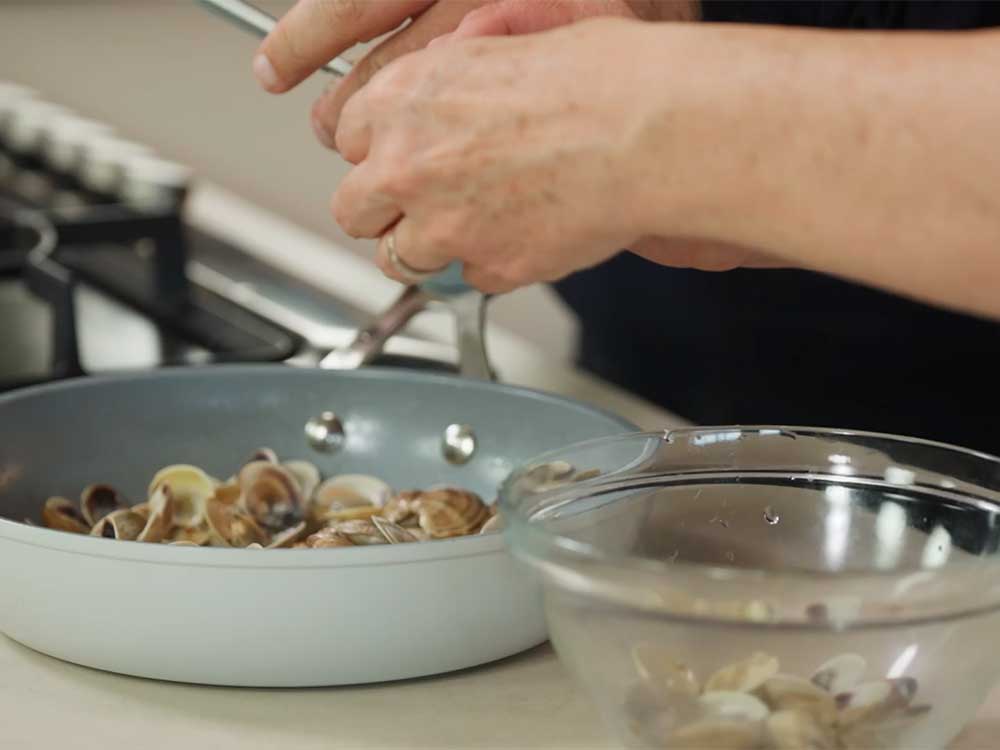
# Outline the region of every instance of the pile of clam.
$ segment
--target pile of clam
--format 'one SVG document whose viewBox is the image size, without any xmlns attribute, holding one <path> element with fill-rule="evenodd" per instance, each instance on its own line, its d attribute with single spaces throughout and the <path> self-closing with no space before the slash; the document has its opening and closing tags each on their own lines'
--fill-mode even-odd
<svg viewBox="0 0 1000 750">
<path fill-rule="evenodd" d="M 144 502 L 131 503 L 110 484 L 93 484 L 83 490 L 78 504 L 62 497 L 48 498 L 42 513 L 43 524 L 49 528 L 121 540 L 180 545 L 255 548 L 301 548 L 342 547 L 415 542 L 499 531 L 499 519 L 494 509 L 473 492 L 452 486 L 397 492 L 378 477 L 349 473 L 324 479 L 315 465 L 303 460 L 282 461 L 267 448 L 258 450 L 233 476 L 222 482 L 194 465 L 177 464 L 164 467 L 151 479 Z"/>
<path fill-rule="evenodd" d="M 645 746 L 675 749 L 708 750 L 869 750 L 898 747 L 903 734 L 931 710 L 928 705 L 914 705 L 918 681 L 906 677 L 863 682 L 867 662 L 857 654 L 842 654 L 821 665 L 808 679 L 781 672 L 778 658 L 759 652 L 716 671 L 701 684 L 692 670 L 673 659 L 669 652 L 654 644 L 641 644 L 633 649 L 633 661 L 640 678 L 626 697 L 625 708 L 630 729 Z"/>
</svg>

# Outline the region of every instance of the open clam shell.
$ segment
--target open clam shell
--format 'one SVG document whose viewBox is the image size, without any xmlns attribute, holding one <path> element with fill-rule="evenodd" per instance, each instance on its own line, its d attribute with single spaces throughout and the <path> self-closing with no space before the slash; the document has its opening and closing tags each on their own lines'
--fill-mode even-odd
<svg viewBox="0 0 1000 750">
<path fill-rule="evenodd" d="M 338 523 L 331 527 L 337 532 L 347 538 L 356 546 L 364 546 L 390 543 L 372 520 L 352 520 Z"/>
<path fill-rule="evenodd" d="M 287 548 L 292 546 L 306 536 L 307 530 L 307 523 L 303 521 L 298 524 L 282 531 L 274 535 L 269 543 L 264 547 L 268 549 Z M 253 546 L 252 544 L 247 546 Z"/>
<path fill-rule="evenodd" d="M 63 497 L 51 497 L 46 502 L 42 512 L 42 521 L 44 526 L 53 529 L 75 533 L 88 534 L 92 527 L 87 522 L 75 504 Z"/>
<path fill-rule="evenodd" d="M 393 494 L 392 487 L 378 477 L 360 474 L 345 474 L 332 477 L 322 482 L 316 489 L 313 495 L 313 503 L 318 516 L 354 507 L 373 506 L 380 508 L 386 505 Z"/>
<path fill-rule="evenodd" d="M 289 471 L 279 465 L 259 461 L 244 466 L 239 473 L 239 483 L 242 491 L 238 504 L 261 526 L 275 532 L 283 530 L 303 520 L 304 510 L 299 484 Z"/>
<path fill-rule="evenodd" d="M 446 538 L 465 535 L 474 532 L 488 519 L 490 514 L 488 508 L 478 495 L 469 491 L 456 488 L 443 488 L 422 493 L 416 500 L 420 527 L 432 538 Z"/>
<path fill-rule="evenodd" d="M 173 502 L 173 523 L 178 526 L 193 527 L 200 525 L 205 517 L 205 504 L 215 493 L 217 482 L 198 467 L 185 464 L 174 464 L 162 468 L 153 478 L 148 489 L 148 496 L 152 499 L 160 484 L 166 483 L 170 486 Z"/>
<path fill-rule="evenodd" d="M 399 525 L 378 516 L 372 516 L 370 520 L 373 524 L 383 536 L 388 543 L 393 544 L 415 542 L 419 540 L 408 530 Z"/>
<path fill-rule="evenodd" d="M 112 539 L 127 541 L 137 540 L 146 525 L 146 519 L 130 509 L 124 509 L 115 511 L 104 516 L 93 528 L 90 533 L 92 535 Z"/>
<path fill-rule="evenodd" d="M 145 526 L 137 537 L 138 542 L 160 542 L 167 536 L 173 524 L 174 503 L 170 486 L 166 483 L 161 483 L 147 504 L 148 516 L 144 516 L 146 520 Z"/>
<path fill-rule="evenodd" d="M 773 656 L 760 652 L 755 652 L 750 657 L 729 665 L 718 670 L 707 679 L 704 687 L 705 691 L 726 691 L 749 692 L 760 686 L 767 680 L 777 674 L 779 669 L 779 661 Z"/>
<path fill-rule="evenodd" d="M 113 486 L 106 484 L 100 483 L 87 486 L 81 493 L 80 504 L 80 509 L 84 518 L 89 526 L 93 527 L 103 518 L 114 511 L 128 509 L 128 505 Z"/>
<path fill-rule="evenodd" d="M 326 527 L 311 535 L 305 540 L 305 545 L 311 548 L 352 547 L 356 545 L 346 536 L 337 531 L 335 527 Z"/>
<path fill-rule="evenodd" d="M 310 462 L 303 460 L 289 460 L 281 464 L 286 471 L 291 474 L 298 484 L 301 496 L 304 503 L 308 504 L 321 481 L 321 476 L 318 468 Z"/>
<path fill-rule="evenodd" d="M 227 505 L 213 498 L 206 503 L 206 519 L 215 539 L 227 546 L 238 547 L 245 547 L 254 542 L 262 545 L 268 541 L 267 534 L 257 523 L 255 519 L 240 506 L 232 505 Z"/>
</svg>

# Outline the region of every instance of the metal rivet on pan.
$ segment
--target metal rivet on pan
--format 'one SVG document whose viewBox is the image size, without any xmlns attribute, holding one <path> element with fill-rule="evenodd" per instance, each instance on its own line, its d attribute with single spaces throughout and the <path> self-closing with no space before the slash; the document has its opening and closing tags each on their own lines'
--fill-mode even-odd
<svg viewBox="0 0 1000 750">
<path fill-rule="evenodd" d="M 344 428 L 340 419 L 332 411 L 325 411 L 318 416 L 310 419 L 306 424 L 304 429 L 307 440 L 313 449 L 324 452 L 334 452 L 342 448 L 345 440 Z"/>
<path fill-rule="evenodd" d="M 477 439 L 474 432 L 470 426 L 459 424 L 451 424 L 446 427 L 442 440 L 442 454 L 449 463 L 459 465 L 467 463 L 475 454 L 477 447 Z"/>
</svg>

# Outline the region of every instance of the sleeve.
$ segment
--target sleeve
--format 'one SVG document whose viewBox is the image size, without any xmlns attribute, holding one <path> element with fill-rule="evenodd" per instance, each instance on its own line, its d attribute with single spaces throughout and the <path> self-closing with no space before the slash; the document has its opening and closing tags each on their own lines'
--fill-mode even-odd
<svg viewBox="0 0 1000 750">
<path fill-rule="evenodd" d="M 747 0 L 701 0 L 701 20 L 709 22 L 751 23 L 861 29 L 925 29 L 956 30 L 1000 26 L 1000 3 L 993 0 L 933 0 L 887 1 L 862 0 L 851 2 L 822 1 L 774 2 Z"/>
</svg>

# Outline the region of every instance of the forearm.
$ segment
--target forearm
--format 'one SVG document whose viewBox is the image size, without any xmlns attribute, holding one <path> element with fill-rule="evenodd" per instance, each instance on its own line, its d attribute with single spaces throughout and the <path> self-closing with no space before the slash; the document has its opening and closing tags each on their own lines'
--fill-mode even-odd
<svg viewBox="0 0 1000 750">
<path fill-rule="evenodd" d="M 642 208 L 649 212 L 649 234 L 698 236 L 768 250 L 792 263 L 971 311 L 1000 317 L 1000 32 L 940 34 L 836 32 L 732 26 L 688 26 L 644 30 L 652 57 L 678 74 L 678 46 L 686 51 L 683 87 L 671 86 L 662 101 L 646 105 L 643 131 L 636 137 L 645 155 L 639 175 L 648 192 Z"/>
</svg>

